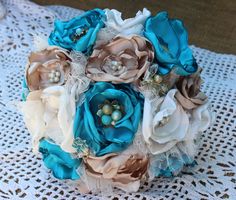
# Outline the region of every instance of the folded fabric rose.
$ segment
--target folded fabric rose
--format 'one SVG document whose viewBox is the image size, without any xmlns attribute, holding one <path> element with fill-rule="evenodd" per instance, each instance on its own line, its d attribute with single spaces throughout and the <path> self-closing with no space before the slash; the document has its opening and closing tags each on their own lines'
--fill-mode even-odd
<svg viewBox="0 0 236 200">
<path fill-rule="evenodd" d="M 72 156 L 68 153 L 64 152 L 59 146 L 52 142 L 44 139 L 42 141 L 41 139 L 39 146 L 39 150 L 42 154 L 44 163 L 46 167 L 50 169 L 55 177 L 59 179 L 69 179 L 76 180 L 81 178 L 77 172 L 77 168 L 80 166 L 82 159 L 78 159 L 72 158 Z"/>
<path fill-rule="evenodd" d="M 143 133 L 144 139 L 149 149 L 152 154 L 159 154 L 167 151 L 173 147 L 177 142 L 182 141 L 185 137 L 188 131 L 189 125 L 189 119 L 187 114 L 180 105 L 175 98 L 175 95 L 177 91 L 176 89 L 171 89 L 165 97 L 150 99 L 147 97 L 145 98 L 143 120 Z"/>
<path fill-rule="evenodd" d="M 88 60 L 86 71 L 88 77 L 95 81 L 102 81 L 116 83 L 129 83 L 137 81 L 146 71 L 152 62 L 153 61 L 154 53 L 151 45 L 145 38 L 138 36 L 131 36 L 129 37 L 117 37 L 113 39 L 109 44 L 103 45 L 99 47 L 94 50 L 91 56 Z"/>
<path fill-rule="evenodd" d="M 44 138 L 48 138 L 52 140 L 57 144 L 61 146 L 63 150 L 70 152 L 76 151 L 72 148 L 73 138 L 73 124 L 75 112 L 75 101 L 72 94 L 71 97 L 66 90 L 61 86 L 53 86 L 46 89 L 30 92 L 25 102 L 20 103 L 20 108 L 23 114 L 25 123 L 28 129 L 32 136 L 33 142 L 33 147 L 34 151 L 38 151 L 38 146 L 40 139 Z"/>
<path fill-rule="evenodd" d="M 202 70 L 199 68 L 198 72 L 195 73 L 189 76 L 183 77 L 182 76 L 176 84 L 178 91 L 175 96 L 176 96 L 176 98 L 182 106 L 186 109 L 193 109 L 199 106 L 200 105 L 205 104 L 207 100 L 207 96 L 202 92 L 201 93 L 200 88 L 202 81 L 200 75 L 200 74 Z"/>
<path fill-rule="evenodd" d="M 173 68 L 177 74 L 182 75 L 188 75 L 193 73 L 197 71 L 197 64 L 192 54 L 192 52 L 188 45 L 188 35 L 186 30 L 183 24 L 180 20 L 173 19 L 169 19 L 167 12 L 161 12 L 154 17 L 148 18 L 145 24 L 144 36 L 150 40 L 154 47 L 155 51 L 155 56 L 157 61 L 160 66 L 158 70 L 160 74 L 168 74 Z"/>
<path fill-rule="evenodd" d="M 98 31 L 104 26 L 105 16 L 105 14 L 103 10 L 99 9 L 95 9 L 86 12 L 81 15 L 70 20 L 66 22 L 62 22 L 58 20 L 55 21 L 55 27 L 54 31 L 50 34 L 49 39 L 49 44 L 59 46 L 67 49 L 70 50 L 80 51 L 84 53 L 89 54 L 96 40 Z"/>
<path fill-rule="evenodd" d="M 91 87 L 85 94 L 84 104 L 78 105 L 75 118 L 74 127 L 74 139 L 79 138 L 86 141 L 87 144 L 93 153 L 97 156 L 101 156 L 110 153 L 119 152 L 127 148 L 132 142 L 137 131 L 141 116 L 143 99 L 141 95 L 136 92 L 127 85 L 120 84 L 118 85 L 113 85 L 109 83 L 99 82 L 91 86 Z"/>
<path fill-rule="evenodd" d="M 107 19 L 105 23 L 106 24 L 106 28 L 113 29 L 117 32 L 117 34 L 123 35 L 127 36 L 133 34 L 142 35 L 144 24 L 146 20 L 151 14 L 151 12 L 145 8 L 144 7 L 143 11 L 139 11 L 137 12 L 135 17 L 134 18 L 130 18 L 123 20 L 122 17 L 122 13 L 114 9 L 105 9 L 105 12 Z"/>
<path fill-rule="evenodd" d="M 29 57 L 28 63 L 26 69 L 26 80 L 29 90 L 32 91 L 42 89 L 49 87 L 49 86 L 60 85 L 64 84 L 68 74 L 69 74 L 70 70 L 70 64 L 71 60 L 67 52 L 59 48 L 55 47 L 50 47 L 48 48 L 38 52 L 33 52 Z"/>
<path fill-rule="evenodd" d="M 119 154 L 114 153 L 105 155 L 100 157 L 96 157 L 90 156 L 84 159 L 85 164 L 85 168 L 87 175 L 96 178 L 100 179 L 101 178 L 112 181 L 112 185 L 122 189 L 128 192 L 136 192 L 139 188 L 141 179 L 146 175 L 149 164 L 149 158 L 143 154 L 133 151 L 128 153 L 124 151 Z"/>
</svg>

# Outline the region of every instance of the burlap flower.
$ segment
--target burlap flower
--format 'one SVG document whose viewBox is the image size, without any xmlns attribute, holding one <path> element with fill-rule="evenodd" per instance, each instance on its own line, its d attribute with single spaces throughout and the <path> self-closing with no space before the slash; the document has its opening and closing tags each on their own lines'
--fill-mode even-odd
<svg viewBox="0 0 236 200">
<path fill-rule="evenodd" d="M 152 46 L 145 38 L 138 36 L 132 36 L 130 37 L 117 37 L 113 39 L 110 43 L 101 46 L 95 49 L 92 54 L 88 61 L 86 69 L 87 76 L 95 81 L 102 81 L 116 83 L 129 83 L 134 82 L 140 78 L 146 71 L 152 62 L 153 60 L 154 54 Z"/>
<path fill-rule="evenodd" d="M 96 178 L 101 178 L 111 180 L 114 186 L 118 187 L 126 191 L 130 192 L 137 191 L 140 185 L 140 181 L 147 171 L 149 163 L 148 157 L 143 155 L 136 152 L 131 152 L 127 153 L 123 152 L 120 154 L 114 154 L 116 153 L 109 154 L 99 157 L 89 157 L 85 159 L 85 163 L 87 175 Z"/>
<path fill-rule="evenodd" d="M 43 50 L 39 52 L 34 52 L 29 56 L 29 60 L 26 71 L 26 78 L 27 84 L 31 92 L 32 91 L 42 89 L 44 89 L 50 86 L 59 85 L 61 85 L 65 83 L 66 77 L 70 71 L 70 62 L 71 60 L 68 55 L 66 51 L 63 50 L 56 47 L 47 47 L 49 48 Z"/>
<path fill-rule="evenodd" d="M 186 109 L 193 109 L 201 105 L 206 103 L 207 99 L 207 97 L 204 93 L 200 91 L 200 87 L 202 82 L 200 75 L 200 74 L 202 70 L 200 69 L 199 68 L 198 72 L 189 76 L 185 76 L 180 78 L 178 82 L 176 84 L 178 91 L 175 96 L 176 98 L 182 106 Z"/>
</svg>

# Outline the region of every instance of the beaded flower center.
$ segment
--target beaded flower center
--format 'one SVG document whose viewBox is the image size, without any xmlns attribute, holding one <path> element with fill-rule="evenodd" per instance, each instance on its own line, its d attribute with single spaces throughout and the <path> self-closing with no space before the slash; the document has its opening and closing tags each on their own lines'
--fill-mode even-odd
<svg viewBox="0 0 236 200">
<path fill-rule="evenodd" d="M 122 105 L 116 100 L 111 101 L 107 100 L 102 103 L 104 104 L 99 105 L 99 108 L 97 112 L 97 115 L 100 119 L 103 126 L 115 126 L 115 125 L 124 115 L 124 110 Z"/>
<path fill-rule="evenodd" d="M 49 81 L 52 83 L 58 83 L 60 81 L 61 73 L 60 71 L 56 70 L 51 70 L 49 74 L 48 73 Z"/>
</svg>

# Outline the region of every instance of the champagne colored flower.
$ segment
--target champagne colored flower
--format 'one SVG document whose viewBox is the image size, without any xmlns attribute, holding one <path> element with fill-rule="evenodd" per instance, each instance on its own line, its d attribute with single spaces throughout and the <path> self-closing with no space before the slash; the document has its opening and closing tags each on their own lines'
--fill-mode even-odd
<svg viewBox="0 0 236 200">
<path fill-rule="evenodd" d="M 153 61 L 154 53 L 151 44 L 147 40 L 142 37 L 138 36 L 132 36 L 130 37 L 117 37 L 113 39 L 110 43 L 101 46 L 95 49 L 91 56 L 88 60 L 86 71 L 88 77 L 95 81 L 102 81 L 116 83 L 129 83 L 137 81 L 146 71 L 152 62 Z"/>
</svg>

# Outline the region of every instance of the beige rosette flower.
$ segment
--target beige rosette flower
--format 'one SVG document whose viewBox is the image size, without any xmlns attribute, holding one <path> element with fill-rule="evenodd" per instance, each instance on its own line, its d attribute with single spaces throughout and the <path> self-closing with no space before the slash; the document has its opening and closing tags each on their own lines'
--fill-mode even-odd
<svg viewBox="0 0 236 200">
<path fill-rule="evenodd" d="M 189 76 L 183 77 L 182 76 L 176 84 L 178 91 L 175 96 L 176 96 L 176 98 L 185 109 L 193 109 L 197 107 L 206 103 L 207 101 L 207 97 L 204 93 L 200 91 L 200 87 L 202 82 L 200 75 L 200 74 L 202 70 L 200 69 L 195 73 Z"/>
<path fill-rule="evenodd" d="M 119 154 L 114 153 L 105 155 L 100 157 L 96 157 L 90 156 L 84 159 L 85 168 L 87 175 L 97 179 L 101 179 L 110 180 L 112 183 L 112 185 L 128 192 L 134 192 L 138 190 L 140 186 L 140 181 L 145 175 L 147 171 L 149 163 L 149 158 L 142 154 L 135 152 L 130 152 L 128 153 L 124 151 Z"/>
<path fill-rule="evenodd" d="M 94 50 L 91 56 L 88 60 L 86 71 L 88 77 L 95 81 L 102 81 L 116 83 L 129 83 L 137 81 L 146 71 L 152 62 L 154 57 L 153 49 L 151 43 L 144 38 L 139 36 L 131 36 L 129 37 L 117 37 L 113 39 L 109 44 L 103 45 L 99 47 Z"/>
<path fill-rule="evenodd" d="M 66 78 L 70 71 L 70 62 L 71 60 L 69 56 L 66 51 L 63 50 L 56 47 L 50 47 L 38 52 L 34 52 L 29 56 L 29 60 L 26 69 L 26 78 L 27 84 L 31 92 L 32 91 L 42 89 L 44 89 L 50 86 L 59 85 L 63 85 L 66 79 Z"/>
</svg>

